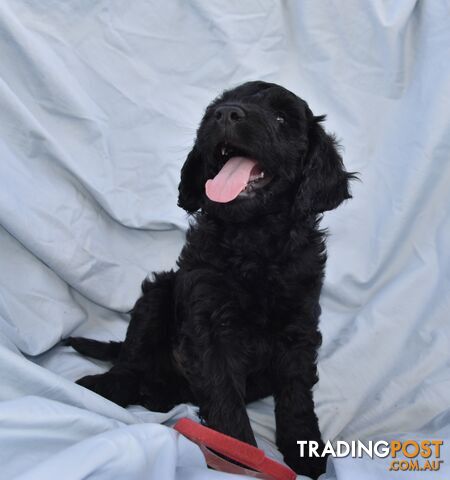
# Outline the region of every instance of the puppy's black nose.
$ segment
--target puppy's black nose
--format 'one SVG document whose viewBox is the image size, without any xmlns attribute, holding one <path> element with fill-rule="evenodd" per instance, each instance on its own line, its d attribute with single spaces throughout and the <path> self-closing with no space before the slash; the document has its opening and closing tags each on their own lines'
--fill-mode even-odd
<svg viewBox="0 0 450 480">
<path fill-rule="evenodd" d="M 243 119 L 246 115 L 245 111 L 239 106 L 219 106 L 215 111 L 215 116 L 216 120 L 220 123 L 225 123 L 229 122 L 231 123 L 236 122 Z"/>
</svg>

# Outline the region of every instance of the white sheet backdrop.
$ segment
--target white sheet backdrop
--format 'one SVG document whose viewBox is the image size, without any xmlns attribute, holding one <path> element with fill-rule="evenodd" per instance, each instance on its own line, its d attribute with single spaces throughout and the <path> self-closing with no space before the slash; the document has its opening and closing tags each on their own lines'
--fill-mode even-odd
<svg viewBox="0 0 450 480">
<path fill-rule="evenodd" d="M 316 114 L 328 113 L 327 128 L 340 136 L 348 169 L 360 171 L 363 182 L 353 184 L 354 200 L 324 217 L 323 225 L 330 228 L 328 269 L 322 298 L 324 342 L 320 357 L 320 379 L 315 394 L 323 434 L 326 439 L 357 439 L 436 436 L 450 441 L 449 401 L 450 215 L 450 3 L 444 0 L 300 1 L 252 0 L 111 1 L 3 0 L 0 5 L 0 478 L 78 478 L 179 479 L 226 478 L 221 474 L 206 470 L 198 449 L 158 423 L 194 413 L 193 407 L 181 406 L 169 415 L 153 414 L 135 406 L 125 410 L 72 383 L 79 375 L 105 370 L 106 365 L 85 359 L 57 343 L 72 332 L 110 340 L 124 337 L 128 311 L 139 294 L 139 284 L 148 272 L 172 266 L 183 243 L 186 215 L 176 207 L 176 189 L 180 169 L 206 104 L 223 89 L 254 78 L 281 83 L 307 100 Z M 346 459 L 330 462 L 327 479 L 403 478 L 399 473 L 389 475 L 384 462 Z M 274 422 L 269 398 L 252 406 L 249 413 L 260 440 L 273 441 Z M 427 478 L 449 478 L 449 453 L 440 473 L 426 473 Z"/>
</svg>

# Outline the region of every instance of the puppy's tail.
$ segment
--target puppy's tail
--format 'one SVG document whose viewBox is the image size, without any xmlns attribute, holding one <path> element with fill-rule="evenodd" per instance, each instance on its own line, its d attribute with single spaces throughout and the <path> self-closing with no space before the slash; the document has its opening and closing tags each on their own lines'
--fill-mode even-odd
<svg viewBox="0 0 450 480">
<path fill-rule="evenodd" d="M 110 361 L 116 361 L 120 353 L 123 342 L 116 342 L 114 341 L 106 342 L 80 337 L 69 337 L 64 342 L 65 345 L 70 346 L 80 353 L 89 357 L 101 360 Z"/>
</svg>

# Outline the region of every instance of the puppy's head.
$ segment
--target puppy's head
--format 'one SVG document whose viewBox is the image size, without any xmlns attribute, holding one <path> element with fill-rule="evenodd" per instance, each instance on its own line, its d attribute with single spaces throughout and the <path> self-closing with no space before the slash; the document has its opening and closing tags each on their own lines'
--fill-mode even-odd
<svg viewBox="0 0 450 480">
<path fill-rule="evenodd" d="M 324 117 L 314 117 L 306 102 L 282 87 L 271 83 L 257 81 L 246 83 L 234 89 L 225 92 L 208 106 L 197 133 L 196 141 L 182 169 L 179 187 L 179 206 L 191 213 L 201 209 L 226 220 L 237 221 L 244 220 L 267 213 L 290 208 L 302 215 L 316 214 L 335 208 L 343 201 L 351 196 L 347 185 L 353 174 L 346 173 L 333 137 L 327 135 L 320 124 Z"/>
</svg>

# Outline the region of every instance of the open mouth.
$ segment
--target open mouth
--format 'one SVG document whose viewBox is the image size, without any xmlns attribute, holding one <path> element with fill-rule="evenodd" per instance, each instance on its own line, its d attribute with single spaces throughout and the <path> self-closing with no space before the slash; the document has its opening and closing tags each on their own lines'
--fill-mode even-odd
<svg viewBox="0 0 450 480">
<path fill-rule="evenodd" d="M 210 200 L 221 203 L 227 203 L 237 198 L 252 198 L 257 190 L 267 185 L 273 178 L 265 172 L 259 163 L 245 152 L 229 144 L 224 143 L 218 145 L 218 150 L 217 154 L 220 162 L 223 166 L 214 178 L 207 181 L 205 185 L 205 190 L 206 194 Z"/>
</svg>

